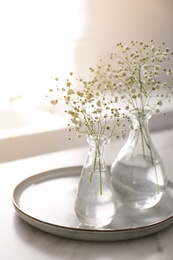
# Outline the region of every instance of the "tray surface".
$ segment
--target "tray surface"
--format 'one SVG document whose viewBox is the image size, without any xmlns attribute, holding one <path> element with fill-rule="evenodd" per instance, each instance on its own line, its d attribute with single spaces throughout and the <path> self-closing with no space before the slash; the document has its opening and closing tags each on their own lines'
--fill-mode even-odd
<svg viewBox="0 0 173 260">
<path fill-rule="evenodd" d="M 116 215 L 111 224 L 100 229 L 91 229 L 81 225 L 76 216 L 74 210 L 74 201 L 80 174 L 82 167 L 70 167 L 45 172 L 29 177 L 17 185 L 13 193 L 13 204 L 17 213 L 23 220 L 36 227 L 44 231 L 55 235 L 73 239 L 91 241 L 118 241 L 137 238 L 149 235 L 158 232 L 172 224 L 173 224 L 173 184 L 169 182 L 166 194 L 162 198 L 160 202 L 153 208 L 142 211 L 133 210 L 128 208 L 120 203 L 118 203 L 118 210 Z"/>
</svg>

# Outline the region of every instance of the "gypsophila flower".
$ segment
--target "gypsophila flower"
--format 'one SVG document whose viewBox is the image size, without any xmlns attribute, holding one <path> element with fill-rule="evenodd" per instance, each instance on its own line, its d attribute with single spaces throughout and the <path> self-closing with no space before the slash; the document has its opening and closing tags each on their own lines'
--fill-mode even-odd
<svg viewBox="0 0 173 260">
<path fill-rule="evenodd" d="M 90 69 L 91 72 L 97 74 L 97 76 L 94 76 L 91 80 L 87 81 L 82 79 L 78 79 L 74 78 L 72 71 L 66 81 L 66 85 L 60 86 L 60 80 L 55 79 L 58 81 L 58 85 L 55 90 L 51 89 L 50 94 L 51 104 L 55 105 L 62 101 L 69 107 L 64 111 L 70 116 L 71 124 L 68 125 L 69 131 L 74 130 L 77 132 L 77 138 L 80 139 L 82 134 L 93 135 L 91 136 L 97 135 L 101 136 L 105 135 L 109 138 L 116 135 L 116 138 L 125 138 L 125 130 L 123 125 L 120 123 L 124 121 L 123 115 L 120 119 L 120 112 L 119 107 L 115 98 L 110 92 L 105 84 L 104 84 L 99 80 L 100 76 L 101 78 L 100 71 L 103 67 L 99 66 L 95 70 L 91 68 Z M 104 69 L 105 73 L 108 73 L 110 68 L 108 66 Z M 125 76 L 125 72 L 122 72 L 123 76 Z"/>
<path fill-rule="evenodd" d="M 169 69 L 167 72 L 168 77 L 169 75 L 173 75 L 173 71 Z"/>
<path fill-rule="evenodd" d="M 80 135 L 84 133 L 91 135 L 103 135 L 120 137 L 124 137 L 123 129 L 120 118 L 123 120 L 128 117 L 128 113 L 135 111 L 140 113 L 146 109 L 159 113 L 164 104 L 167 100 L 172 102 L 173 92 L 173 53 L 163 43 L 162 46 L 157 47 L 152 39 L 151 44 L 146 44 L 142 42 L 132 41 L 131 44 L 117 43 L 115 51 L 110 53 L 110 62 L 104 62 L 101 58 L 96 68 L 89 68 L 91 75 L 90 80 L 85 80 L 81 78 L 77 79 L 74 77 L 73 72 L 70 72 L 65 84 L 61 85 L 59 78 L 56 78 L 57 86 L 56 90 L 50 88 L 51 100 L 51 104 L 56 105 L 61 99 L 70 108 L 65 111 L 71 118 L 71 123 L 68 128 L 75 130 Z"/>
<path fill-rule="evenodd" d="M 173 97 L 173 54 L 168 47 L 166 49 L 164 42 L 161 46 L 157 47 L 152 39 L 151 44 L 140 43 L 132 41 L 130 46 L 123 43 L 118 43 L 116 46 L 115 51 L 111 53 L 110 63 L 104 62 L 101 59 L 99 66 L 99 71 L 97 71 L 97 77 L 106 87 L 118 101 L 117 102 L 129 112 L 136 111 L 144 111 L 145 109 L 155 111 L 157 114 L 159 109 L 167 100 L 171 101 Z M 109 75 L 104 68 L 109 66 Z M 95 73 L 94 69 L 91 73 Z"/>
</svg>

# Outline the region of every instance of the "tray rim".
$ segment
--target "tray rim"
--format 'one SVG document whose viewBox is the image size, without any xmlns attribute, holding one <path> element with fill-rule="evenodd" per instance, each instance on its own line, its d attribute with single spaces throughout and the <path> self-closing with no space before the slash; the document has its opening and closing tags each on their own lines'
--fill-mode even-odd
<svg viewBox="0 0 173 260">
<path fill-rule="evenodd" d="M 12 202 L 15 209 L 20 218 L 21 218 L 26 222 L 35 227 L 44 231 L 55 235 L 56 232 L 51 232 L 47 231 L 43 228 L 39 227 L 33 223 L 29 223 L 33 221 L 42 225 L 56 229 L 56 231 L 59 229 L 69 231 L 77 231 L 80 238 L 80 233 L 85 232 L 83 233 L 100 234 L 110 234 L 111 238 L 107 239 L 103 239 L 98 237 L 97 239 L 90 239 L 82 238 L 78 239 L 78 234 L 77 236 L 77 240 L 96 241 L 116 241 L 134 239 L 131 237 L 129 238 L 119 239 L 115 236 L 114 239 L 111 234 L 126 233 L 133 232 L 135 233 L 139 231 L 145 231 L 160 227 L 158 230 L 154 230 L 148 234 L 143 234 L 138 236 L 134 238 L 142 237 L 153 234 L 160 231 L 173 224 L 173 208 L 172 211 L 172 215 L 159 221 L 146 225 L 133 228 L 115 229 L 97 229 L 87 228 L 87 229 L 79 227 L 70 227 L 47 222 L 48 221 L 41 220 L 23 211 L 19 204 L 16 200 L 16 193 L 20 193 L 20 197 L 23 191 L 28 187 L 32 184 L 32 180 L 36 178 L 43 177 L 43 182 L 50 179 L 59 178 L 58 176 L 69 177 L 69 171 L 72 176 L 80 176 L 76 172 L 82 169 L 82 166 L 70 166 L 68 167 L 58 168 L 38 173 L 30 176 L 26 178 L 17 184 L 13 191 L 12 198 Z M 170 189 L 172 185 L 172 192 L 173 190 L 173 183 L 170 181 L 168 181 L 168 188 Z M 74 238 L 66 235 L 56 235 L 66 238 L 76 239 L 74 235 Z M 47 174 L 51 178 L 46 178 Z M 65 171 L 66 175 L 63 175 Z M 17 189 L 22 190 L 21 192 Z M 163 227 L 159 226 L 162 225 Z"/>
</svg>

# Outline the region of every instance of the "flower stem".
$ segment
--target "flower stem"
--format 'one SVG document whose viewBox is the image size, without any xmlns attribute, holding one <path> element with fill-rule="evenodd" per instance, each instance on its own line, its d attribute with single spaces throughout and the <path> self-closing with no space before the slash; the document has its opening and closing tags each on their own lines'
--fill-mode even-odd
<svg viewBox="0 0 173 260">
<path fill-rule="evenodd" d="M 101 159 L 101 155 L 100 151 L 99 144 L 96 143 L 96 148 L 94 157 L 94 161 L 90 175 L 89 180 L 91 182 L 92 182 L 93 174 L 95 173 L 97 165 L 97 161 L 98 161 L 99 173 L 99 180 L 100 190 L 100 194 L 101 196 L 103 192 L 102 183 L 102 168 Z"/>
</svg>

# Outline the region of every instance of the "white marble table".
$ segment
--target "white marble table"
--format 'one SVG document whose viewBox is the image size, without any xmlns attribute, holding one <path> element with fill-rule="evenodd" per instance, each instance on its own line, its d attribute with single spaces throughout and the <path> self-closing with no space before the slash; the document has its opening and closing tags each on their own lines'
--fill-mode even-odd
<svg viewBox="0 0 173 260">
<path fill-rule="evenodd" d="M 33 227 L 26 223 L 17 216 L 12 204 L 12 194 L 13 190 L 18 183 L 27 177 L 34 174 L 56 168 L 69 166 L 82 165 L 87 150 L 84 146 L 83 148 L 73 149 L 45 155 L 4 163 L 0 165 L 0 260 L 33 260 L 37 259 L 44 260 L 86 260 L 90 259 L 95 260 L 140 260 L 173 260 L 173 225 L 158 233 L 144 238 L 129 241 L 119 242 L 91 242 L 77 241 L 63 238 L 48 234 Z M 165 163 L 170 180 L 173 180 L 173 129 L 152 134 L 153 141 Z M 107 153 L 106 159 L 108 164 L 112 162 L 121 144 L 110 144 Z"/>
</svg>

